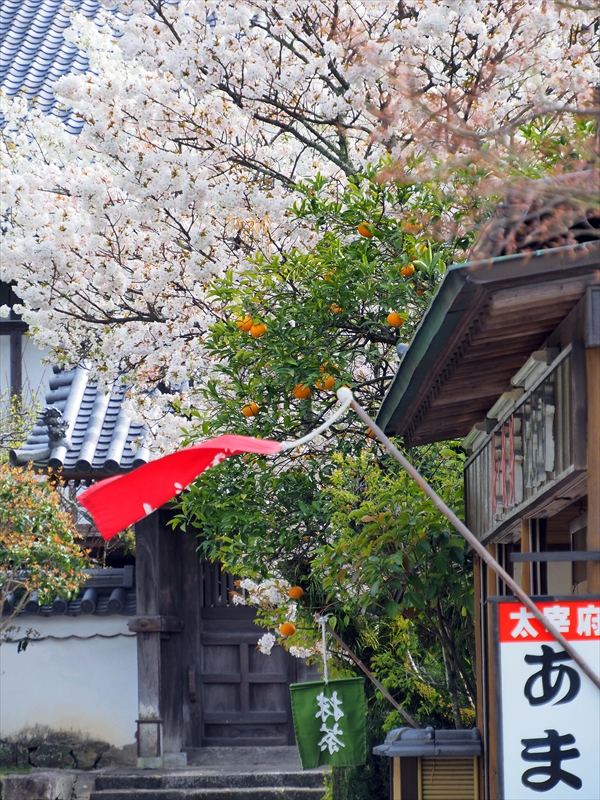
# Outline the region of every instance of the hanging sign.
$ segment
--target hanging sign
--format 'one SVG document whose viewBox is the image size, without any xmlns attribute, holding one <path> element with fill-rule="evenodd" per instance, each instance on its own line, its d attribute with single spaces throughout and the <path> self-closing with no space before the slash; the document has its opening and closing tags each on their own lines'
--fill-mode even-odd
<svg viewBox="0 0 600 800">
<path fill-rule="evenodd" d="M 303 768 L 308 769 L 324 765 L 347 766 L 363 764 L 366 759 L 366 731 L 365 724 L 366 708 L 364 690 L 364 681 L 361 677 L 294 684 L 290 685 L 292 710 L 297 743 Z"/>
<path fill-rule="evenodd" d="M 530 798 L 561 800 L 587 800 L 600 796 L 600 691 L 525 607 L 517 601 L 498 602 L 496 641 L 499 671 L 499 735 L 501 796 L 505 800 L 526 800 Z M 538 608 L 559 630 L 596 672 L 600 672 L 600 600 L 549 599 L 536 601 Z"/>
</svg>

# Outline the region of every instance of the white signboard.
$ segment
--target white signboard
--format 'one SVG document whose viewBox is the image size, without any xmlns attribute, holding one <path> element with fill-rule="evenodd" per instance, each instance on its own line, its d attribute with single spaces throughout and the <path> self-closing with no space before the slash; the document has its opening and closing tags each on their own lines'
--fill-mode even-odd
<svg viewBox="0 0 600 800">
<path fill-rule="evenodd" d="M 500 679 L 500 773 L 504 800 L 527 800 L 531 798 L 546 800 L 597 800 L 600 796 L 600 691 L 521 603 L 513 602 L 498 602 L 498 639 Z M 596 672 L 600 674 L 600 600 L 550 600 L 535 603 Z"/>
</svg>

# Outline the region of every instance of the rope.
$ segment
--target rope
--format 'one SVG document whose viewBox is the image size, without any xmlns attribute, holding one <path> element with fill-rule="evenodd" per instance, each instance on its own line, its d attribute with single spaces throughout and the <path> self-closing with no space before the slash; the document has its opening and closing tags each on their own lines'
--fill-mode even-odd
<svg viewBox="0 0 600 800">
<path fill-rule="evenodd" d="M 322 637 L 322 645 L 323 667 L 324 681 L 327 685 L 329 681 L 328 666 L 327 652 L 326 645 L 326 628 L 328 627 L 327 622 L 328 619 L 327 616 L 319 616 L 316 621 L 321 625 Z"/>
<path fill-rule="evenodd" d="M 281 443 L 281 450 L 283 451 L 295 448 L 310 441 L 327 429 L 343 415 L 349 407 L 353 401 L 352 392 L 346 387 L 341 387 L 336 393 L 341 405 L 319 426 L 312 432 L 297 440 L 291 441 L 285 441 Z"/>
</svg>

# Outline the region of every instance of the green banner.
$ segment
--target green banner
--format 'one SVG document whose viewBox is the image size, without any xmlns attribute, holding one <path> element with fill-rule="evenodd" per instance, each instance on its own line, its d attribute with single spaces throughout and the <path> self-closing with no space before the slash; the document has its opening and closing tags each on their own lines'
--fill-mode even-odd
<svg viewBox="0 0 600 800">
<path fill-rule="evenodd" d="M 327 684 L 323 681 L 294 684 L 290 686 L 293 717 L 297 743 L 303 768 L 308 769 L 324 765 L 349 766 L 365 763 L 366 757 L 366 745 L 364 680 L 360 678 L 330 680 Z"/>
</svg>

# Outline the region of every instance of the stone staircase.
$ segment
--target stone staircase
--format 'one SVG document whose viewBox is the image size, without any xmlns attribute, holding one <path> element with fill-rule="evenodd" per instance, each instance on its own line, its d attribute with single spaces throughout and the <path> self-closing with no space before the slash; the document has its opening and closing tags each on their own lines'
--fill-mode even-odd
<svg viewBox="0 0 600 800">
<path fill-rule="evenodd" d="M 94 787 L 89 800 L 323 800 L 325 770 L 302 771 L 295 747 L 271 748 L 206 748 L 196 751 L 188 751 L 188 768 L 175 771 L 134 771 L 97 774 Z"/>
</svg>

